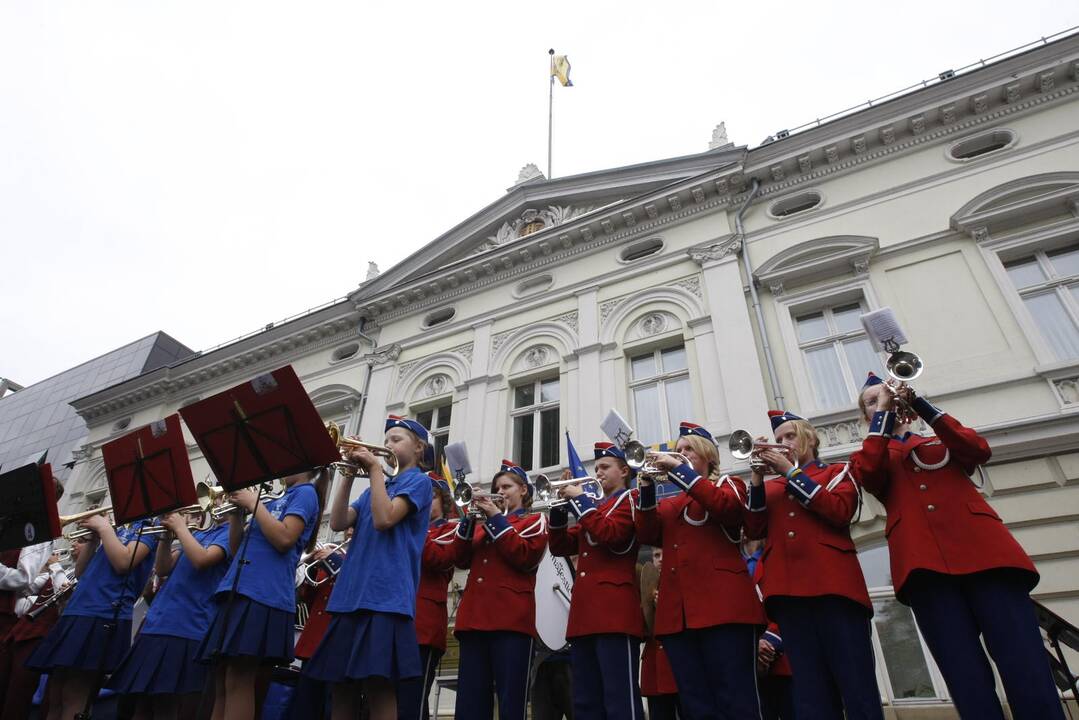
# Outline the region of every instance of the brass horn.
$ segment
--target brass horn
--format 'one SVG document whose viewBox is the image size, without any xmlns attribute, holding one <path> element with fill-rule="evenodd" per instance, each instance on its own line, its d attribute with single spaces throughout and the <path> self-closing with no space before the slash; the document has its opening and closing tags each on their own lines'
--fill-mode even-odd
<svg viewBox="0 0 1079 720">
<path fill-rule="evenodd" d="M 326 428 L 331 439 L 341 452 L 351 449 L 366 449 L 383 460 L 383 471 L 386 476 L 391 478 L 397 475 L 399 471 L 399 462 L 395 454 L 386 446 L 363 442 L 355 438 L 344 437 L 339 426 L 332 421 L 326 423 Z M 333 465 L 358 469 L 355 465 L 342 461 Z"/>
</svg>

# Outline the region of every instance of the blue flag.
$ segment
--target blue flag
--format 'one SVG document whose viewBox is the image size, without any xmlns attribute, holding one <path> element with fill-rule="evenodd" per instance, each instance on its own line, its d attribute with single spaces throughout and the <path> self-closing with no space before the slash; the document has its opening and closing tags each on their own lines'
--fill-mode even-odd
<svg viewBox="0 0 1079 720">
<path fill-rule="evenodd" d="M 571 440 L 567 429 L 566 434 L 567 449 L 569 461 L 569 466 L 574 478 L 587 477 L 588 475 Z"/>
</svg>

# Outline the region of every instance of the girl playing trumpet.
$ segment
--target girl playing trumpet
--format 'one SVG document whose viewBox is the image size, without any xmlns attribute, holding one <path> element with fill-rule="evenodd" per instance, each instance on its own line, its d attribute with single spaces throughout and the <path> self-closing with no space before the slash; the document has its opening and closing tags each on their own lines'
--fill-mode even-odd
<svg viewBox="0 0 1079 720">
<path fill-rule="evenodd" d="M 811 424 L 791 412 L 769 411 L 769 417 L 777 443 L 789 449 L 767 447 L 759 453 L 760 462 L 752 463 L 750 509 L 760 521 L 746 524 L 750 538 L 768 537 L 756 576 L 768 616 L 777 622 L 791 667 L 794 713 L 797 718 L 840 720 L 844 717 L 878 720 L 883 718 L 879 691 L 876 684 L 870 622 L 872 607 L 848 527 L 859 505 L 859 491 L 845 463 L 825 464 L 818 459 L 819 437 Z M 766 467 L 781 477 L 764 482 Z"/>
<path fill-rule="evenodd" d="M 349 720 L 359 716 L 361 691 L 366 695 L 371 720 L 391 720 L 397 717 L 396 684 L 422 674 L 414 621 L 422 552 L 432 500 L 431 482 L 420 466 L 434 463 L 434 442 L 428 430 L 417 421 L 392 415 L 385 421 L 385 444 L 396 458 L 398 471 L 387 480 L 380 459 L 367 448 L 348 449 L 345 459 L 363 470 L 371 485 L 355 502 L 348 502 L 356 471 L 342 468 L 343 481 L 335 489 L 330 521 L 332 531 L 355 528 L 348 552 L 326 608 L 333 617 L 317 650 L 305 666 L 304 672 L 314 679 L 332 684 L 332 719 Z"/>
<path fill-rule="evenodd" d="M 744 482 L 719 475 L 719 454 L 710 432 L 697 424 L 681 422 L 676 450 L 688 463 L 671 454 L 656 455 L 652 463 L 684 493 L 656 504 L 655 480 L 642 473 L 638 478 L 640 492 L 636 523 L 638 541 L 663 548 L 663 567 L 655 619 L 655 634 L 663 644 L 675 676 L 683 711 L 689 719 L 718 717 L 759 718 L 760 708 L 756 687 L 757 630 L 765 624 L 764 613 L 739 548 L 741 528 L 747 518 Z"/>
</svg>

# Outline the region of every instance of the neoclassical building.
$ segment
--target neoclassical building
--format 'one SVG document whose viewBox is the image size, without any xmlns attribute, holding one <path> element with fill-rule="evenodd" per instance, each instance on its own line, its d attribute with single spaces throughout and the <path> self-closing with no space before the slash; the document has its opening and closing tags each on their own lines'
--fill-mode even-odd
<svg viewBox="0 0 1079 720">
<path fill-rule="evenodd" d="M 727 468 L 744 471 L 726 452 L 726 437 L 737 428 L 766 433 L 768 408 L 785 407 L 811 419 L 821 430 L 825 458 L 839 461 L 857 448 L 863 435 L 854 399 L 868 369 L 880 372 L 883 358 L 872 351 L 857 316 L 890 305 L 927 367 L 916 388 L 988 438 L 995 452 L 982 491 L 1035 561 L 1043 577 L 1034 596 L 1079 625 L 1079 93 L 1079 36 L 1070 36 L 891 99 L 750 149 L 726 143 L 703 153 L 550 180 L 529 171 L 503 195 L 384 273 L 363 282 L 349 297 L 193 359 L 131 379 L 73 403 L 91 428 L 64 509 L 78 508 L 105 491 L 99 446 L 124 428 L 158 419 L 193 401 L 285 363 L 295 366 L 320 413 L 367 438 L 378 438 L 387 412 L 419 417 L 440 442 L 466 442 L 478 480 L 489 478 L 506 456 L 533 472 L 556 472 L 566 464 L 565 430 L 585 455 L 608 409 L 618 408 L 647 444 L 670 440 L 680 419 L 695 419 L 720 439 Z M 868 496 L 854 530 L 877 610 L 875 629 L 882 700 L 897 717 L 931 717 L 947 708 L 948 695 L 907 610 L 892 597 L 882 508 Z M 197 478 L 207 467 L 191 444 Z"/>
</svg>

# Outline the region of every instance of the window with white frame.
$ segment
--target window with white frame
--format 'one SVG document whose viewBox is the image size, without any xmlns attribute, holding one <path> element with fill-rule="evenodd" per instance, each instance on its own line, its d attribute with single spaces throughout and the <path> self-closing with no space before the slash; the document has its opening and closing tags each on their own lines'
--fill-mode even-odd
<svg viewBox="0 0 1079 720">
<path fill-rule="evenodd" d="M 1079 246 L 1073 245 L 1057 250 L 1039 250 L 1034 253 L 1003 263 L 1007 274 L 1033 319 L 1042 337 L 1058 360 L 1065 360 L 1079 357 Z"/>
<path fill-rule="evenodd" d="M 914 702 L 947 699 L 946 687 L 919 631 L 911 609 L 895 599 L 891 578 L 889 553 L 886 544 L 860 550 L 858 556 L 873 605 L 872 639 L 878 671 L 883 683 L 880 689 L 884 697 L 892 703 Z"/>
<path fill-rule="evenodd" d="M 437 471 L 441 464 L 444 457 L 444 448 L 448 443 L 452 412 L 452 402 L 447 401 L 446 403 L 426 409 L 415 411 L 414 415 L 417 421 L 429 430 L 434 437 L 436 465 L 433 469 Z"/>
<path fill-rule="evenodd" d="M 559 440 L 560 418 L 560 396 L 559 377 L 529 381 L 512 387 L 513 399 L 511 414 L 513 427 L 513 461 L 527 471 L 553 467 L 560 464 Z"/>
<path fill-rule="evenodd" d="M 860 300 L 820 308 L 813 311 L 795 315 L 794 322 L 799 348 L 804 360 L 819 410 L 836 409 L 853 404 L 869 370 L 881 376 L 883 371 L 879 355 L 873 349 L 858 316 L 868 311 Z"/>
<path fill-rule="evenodd" d="M 679 422 L 693 417 L 693 408 L 686 352 L 684 345 L 673 347 L 656 349 L 630 357 L 630 390 L 633 400 L 636 439 L 646 444 L 667 442 L 677 437 Z"/>
</svg>

